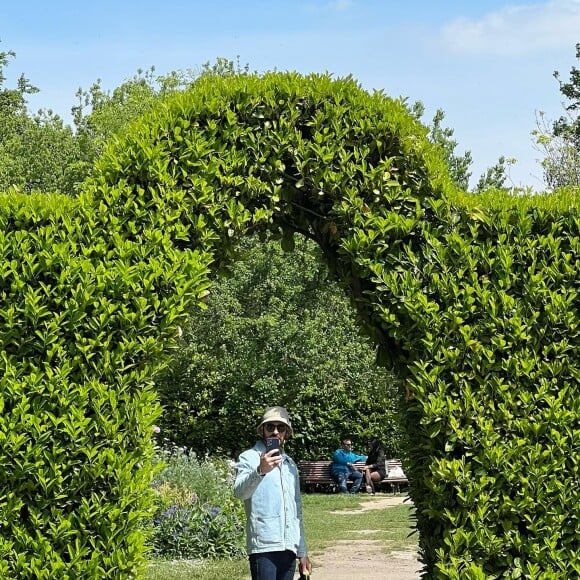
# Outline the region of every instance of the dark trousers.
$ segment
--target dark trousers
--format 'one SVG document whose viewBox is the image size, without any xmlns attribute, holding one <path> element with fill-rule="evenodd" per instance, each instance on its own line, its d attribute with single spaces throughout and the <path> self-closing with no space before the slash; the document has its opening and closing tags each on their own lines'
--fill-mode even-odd
<svg viewBox="0 0 580 580">
<path fill-rule="evenodd" d="M 251 554 L 249 557 L 251 576 L 252 580 L 293 580 L 296 567 L 296 555 L 291 551 L 288 550 L 284 551 L 271 552 Z"/>
</svg>

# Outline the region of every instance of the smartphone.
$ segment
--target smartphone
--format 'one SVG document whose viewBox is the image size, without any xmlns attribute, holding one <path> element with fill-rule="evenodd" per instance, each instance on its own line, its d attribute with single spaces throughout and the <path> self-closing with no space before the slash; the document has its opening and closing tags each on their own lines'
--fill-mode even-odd
<svg viewBox="0 0 580 580">
<path fill-rule="evenodd" d="M 266 452 L 268 452 L 274 449 L 278 449 L 278 455 L 280 452 L 280 442 L 278 438 L 267 438 L 266 441 Z"/>
</svg>

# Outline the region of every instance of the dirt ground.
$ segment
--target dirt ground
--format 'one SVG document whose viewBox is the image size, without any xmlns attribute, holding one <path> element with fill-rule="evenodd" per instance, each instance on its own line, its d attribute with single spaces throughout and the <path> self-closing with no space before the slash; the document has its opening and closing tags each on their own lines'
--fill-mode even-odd
<svg viewBox="0 0 580 580">
<path fill-rule="evenodd" d="M 366 540 L 362 538 L 358 540 L 341 541 L 319 554 L 312 554 L 313 565 L 312 580 L 353 580 L 369 578 L 391 580 L 416 580 L 420 578 L 419 570 L 420 566 L 415 552 L 409 551 L 386 554 L 382 552 L 383 542 L 376 540 Z M 403 497 L 390 496 L 366 503 L 357 509 L 357 514 L 360 510 L 381 509 L 390 505 L 399 505 L 404 501 Z M 346 514 L 350 512 L 342 510 L 338 513 Z"/>
</svg>

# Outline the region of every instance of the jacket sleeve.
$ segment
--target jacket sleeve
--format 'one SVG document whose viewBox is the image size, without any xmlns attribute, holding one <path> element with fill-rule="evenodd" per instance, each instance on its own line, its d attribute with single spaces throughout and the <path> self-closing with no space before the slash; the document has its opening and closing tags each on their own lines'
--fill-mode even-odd
<svg viewBox="0 0 580 580">
<path fill-rule="evenodd" d="M 332 459 L 333 463 L 337 464 L 338 465 L 345 465 L 350 462 L 349 461 L 347 455 L 340 449 L 339 449 L 334 452 Z"/>
<path fill-rule="evenodd" d="M 359 461 L 365 461 L 367 460 L 367 456 L 365 455 L 359 455 L 353 454 L 355 458 L 352 462 Z"/>
<path fill-rule="evenodd" d="M 296 504 L 297 516 L 299 520 L 299 530 L 300 536 L 297 554 L 297 557 L 300 558 L 306 556 L 308 551 L 307 546 L 305 532 L 303 522 L 302 509 L 302 505 L 300 487 L 299 479 L 297 477 L 295 484 L 295 500 Z"/>
<path fill-rule="evenodd" d="M 378 468 L 385 468 L 385 463 L 386 461 L 384 451 L 380 450 L 378 454 L 377 458 L 375 462 Z"/>
<path fill-rule="evenodd" d="M 254 449 L 249 449 L 240 455 L 236 468 L 236 477 L 234 483 L 234 495 L 241 500 L 249 499 L 260 484 L 263 478 L 256 472 L 259 465 L 260 457 L 259 452 Z"/>
</svg>

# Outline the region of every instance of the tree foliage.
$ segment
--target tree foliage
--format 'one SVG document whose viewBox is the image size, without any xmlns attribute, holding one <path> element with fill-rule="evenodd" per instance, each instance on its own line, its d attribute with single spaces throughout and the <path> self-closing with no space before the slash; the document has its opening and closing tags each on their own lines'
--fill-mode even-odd
<svg viewBox="0 0 580 580">
<path fill-rule="evenodd" d="M 564 107 L 568 115 L 559 118 L 553 125 L 553 134 L 557 137 L 562 137 L 569 141 L 580 151 L 580 70 L 572 65 L 568 82 L 561 81 L 559 71 L 554 72 L 554 77 L 558 80 L 561 92 L 568 102 Z M 580 63 L 580 43 L 576 43 L 576 58 Z"/>
<path fill-rule="evenodd" d="M 160 420 L 163 433 L 175 443 L 186 446 L 201 455 L 222 451 L 232 458 L 254 441 L 255 433 L 248 429 L 248 419 L 261 409 L 274 404 L 286 405 L 292 412 L 295 434 L 291 443 L 293 455 L 299 458 L 327 458 L 346 432 L 363 447 L 369 435 L 381 437 L 390 456 L 400 457 L 403 450 L 398 416 L 400 395 L 393 374 L 375 365 L 375 353 L 367 338 L 361 336 L 355 324 L 351 307 L 335 283 L 328 279 L 328 273 L 312 243 L 299 242 L 292 254 L 282 252 L 277 241 L 264 246 L 256 240 L 243 242 L 240 254 L 243 259 L 230 277 L 221 279 L 208 298 L 208 310 L 192 317 L 186 327 L 180 348 L 167 372 L 157 383 L 164 412 Z"/>
<path fill-rule="evenodd" d="M 0 126 L 0 131 L 5 125 L 6 121 L 16 116 L 26 114 L 26 96 L 38 92 L 38 88 L 34 87 L 23 74 L 19 77 L 16 88 L 10 89 L 5 86 L 6 77 L 4 72 L 10 61 L 10 58 L 14 58 L 17 55 L 12 51 L 0 51 L 0 112 L 3 122 Z"/>
<path fill-rule="evenodd" d="M 445 118 L 444 109 L 438 108 L 428 126 L 429 131 L 428 135 L 430 140 L 441 148 L 444 157 L 448 163 L 450 175 L 455 185 L 459 190 L 468 191 L 471 174 L 470 170 L 473 163 L 472 153 L 466 150 L 462 155 L 456 152 L 458 142 L 453 138 L 454 132 L 453 128 L 442 126 Z M 508 167 L 517 161 L 512 158 L 508 159 L 502 154 L 496 164 L 488 168 L 480 177 L 475 187 L 474 191 L 478 193 L 492 189 L 505 189 L 508 178 Z M 420 101 L 416 101 L 409 109 L 417 119 L 423 119 L 425 111 L 424 104 Z"/>
<path fill-rule="evenodd" d="M 88 173 L 88 163 L 82 168 L 83 152 L 71 128 L 49 110 L 41 110 L 33 116 L 27 111 L 27 96 L 39 91 L 23 75 L 19 77 L 16 88 L 8 88 L 4 86 L 6 78 L 4 72 L 9 63 L 10 58 L 16 55 L 12 52 L 1 52 L 0 57 L 0 191 L 7 191 L 11 188 L 28 193 L 36 191 L 72 193 L 76 186 Z"/>
<path fill-rule="evenodd" d="M 509 177 L 509 167 L 517 162 L 514 158 L 507 158 L 502 155 L 499 158 L 496 164 L 491 167 L 487 168 L 485 172 L 481 175 L 475 187 L 475 192 L 480 193 L 490 190 L 497 190 L 506 189 L 506 183 Z"/>
<path fill-rule="evenodd" d="M 570 186 L 580 186 L 580 70 L 573 66 L 570 72 L 569 82 L 565 82 L 560 79 L 560 74 L 557 70 L 553 75 L 558 81 L 562 95 L 566 98 L 569 104 L 563 103 L 564 113 L 555 123 L 547 119 L 545 113 L 541 111 L 537 114 L 536 128 L 532 133 L 536 147 L 543 156 L 541 163 L 544 174 L 544 179 L 548 187 L 555 189 Z M 580 42 L 576 46 L 576 58 L 580 61 Z"/>
<path fill-rule="evenodd" d="M 83 180 L 88 172 L 89 163 L 85 161 L 82 150 L 70 127 L 64 124 L 62 120 L 49 111 L 40 111 L 33 117 L 24 115 L 12 126 L 12 130 L 7 132 L 0 143 L 0 190 L 7 190 L 11 188 L 28 193 L 35 191 L 58 191 L 70 194 L 74 193 L 78 184 Z"/>
</svg>

